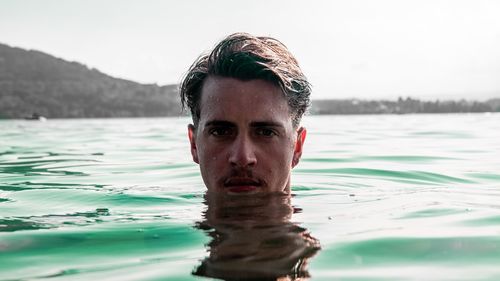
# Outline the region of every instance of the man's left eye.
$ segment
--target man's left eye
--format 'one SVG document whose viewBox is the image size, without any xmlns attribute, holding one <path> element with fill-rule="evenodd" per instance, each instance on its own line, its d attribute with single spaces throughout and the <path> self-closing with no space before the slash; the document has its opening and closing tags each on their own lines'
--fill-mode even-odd
<svg viewBox="0 0 500 281">
<path fill-rule="evenodd" d="M 276 131 L 272 129 L 262 128 L 258 128 L 256 131 L 257 135 L 267 137 L 272 137 L 278 135 Z"/>
</svg>

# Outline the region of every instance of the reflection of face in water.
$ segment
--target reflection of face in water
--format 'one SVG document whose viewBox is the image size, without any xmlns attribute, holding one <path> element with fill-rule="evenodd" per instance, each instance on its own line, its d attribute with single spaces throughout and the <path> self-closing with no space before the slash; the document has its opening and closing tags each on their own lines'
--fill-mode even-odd
<svg viewBox="0 0 500 281">
<path fill-rule="evenodd" d="M 320 248 L 319 241 L 309 235 L 305 229 L 290 222 L 291 216 L 296 210 L 290 205 L 290 195 L 235 196 L 220 194 L 207 194 L 206 201 L 208 208 L 204 215 L 205 220 L 197 225 L 198 228 L 205 230 L 212 239 L 208 245 L 209 256 L 203 260 L 193 274 L 203 276 L 228 280 L 262 279 L 267 280 L 292 280 L 309 277 L 306 267 L 308 259 L 312 257 Z"/>
</svg>

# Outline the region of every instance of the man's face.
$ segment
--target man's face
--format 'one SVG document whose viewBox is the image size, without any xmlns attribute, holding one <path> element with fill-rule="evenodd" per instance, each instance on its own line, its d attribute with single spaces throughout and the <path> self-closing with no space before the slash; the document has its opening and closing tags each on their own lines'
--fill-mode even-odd
<svg viewBox="0 0 500 281">
<path fill-rule="evenodd" d="M 280 88 L 271 83 L 264 80 L 254 80 L 244 81 L 232 78 L 209 76 L 206 80 L 201 91 L 200 110 L 200 117 L 198 127 L 189 126 L 189 137 L 191 144 L 191 151 L 194 162 L 199 164 L 203 180 L 209 191 L 249 194 L 267 192 L 290 192 L 290 171 L 299 161 L 306 132 L 303 128 L 295 129 L 292 124 L 291 116 L 287 102 Z"/>
</svg>

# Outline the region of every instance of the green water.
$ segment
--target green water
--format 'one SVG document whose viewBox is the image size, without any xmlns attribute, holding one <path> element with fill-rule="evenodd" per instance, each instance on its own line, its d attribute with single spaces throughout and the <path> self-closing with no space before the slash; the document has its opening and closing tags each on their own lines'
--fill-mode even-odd
<svg viewBox="0 0 500 281">
<path fill-rule="evenodd" d="M 62 120 L 43 122 L 21 121 L 0 121 L 0 280 L 207 280 L 211 278 L 244 278 L 309 277 L 313 280 L 500 280 L 500 114 L 450 115 L 312 116 L 304 120 L 308 133 L 303 159 L 292 175 L 293 195 L 291 199 L 282 197 L 256 198 L 242 202 L 229 198 L 205 198 L 203 185 L 197 167 L 190 159 L 186 133 L 187 118 Z"/>
</svg>

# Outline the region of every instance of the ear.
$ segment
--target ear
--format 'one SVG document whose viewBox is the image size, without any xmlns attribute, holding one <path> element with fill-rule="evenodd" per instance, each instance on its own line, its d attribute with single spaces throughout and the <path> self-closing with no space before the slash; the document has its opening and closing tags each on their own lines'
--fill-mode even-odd
<svg viewBox="0 0 500 281">
<path fill-rule="evenodd" d="M 194 162 L 199 164 L 198 153 L 197 155 L 196 138 L 196 129 L 193 124 L 189 124 L 188 127 L 188 135 L 190 143 L 190 149 L 192 156 Z"/>
<path fill-rule="evenodd" d="M 305 141 L 307 131 L 306 130 L 304 127 L 300 127 L 297 131 L 297 139 L 295 145 L 292 163 L 292 168 L 293 168 L 298 164 L 302 154 L 303 146 L 303 145 Z"/>
</svg>

